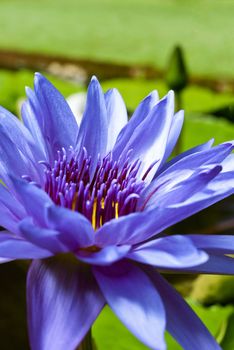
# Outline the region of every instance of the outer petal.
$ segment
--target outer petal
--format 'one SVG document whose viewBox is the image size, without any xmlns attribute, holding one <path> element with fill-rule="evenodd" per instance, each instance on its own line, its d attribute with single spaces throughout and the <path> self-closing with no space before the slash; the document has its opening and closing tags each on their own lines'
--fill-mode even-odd
<svg viewBox="0 0 234 350">
<path fill-rule="evenodd" d="M 26 216 L 26 212 L 24 208 L 20 202 L 16 199 L 8 189 L 7 187 L 0 183 L 0 203 L 3 205 L 19 219 L 21 219 L 25 217 Z"/>
<path fill-rule="evenodd" d="M 39 225 L 46 226 L 45 215 L 46 206 L 48 206 L 53 203 L 49 196 L 41 189 L 34 185 L 20 179 L 14 178 L 16 177 L 11 176 L 11 178 L 15 188 L 15 192 L 17 193 L 19 200 L 24 207 L 28 214 L 28 215 L 33 217 L 33 218 Z"/>
<path fill-rule="evenodd" d="M 176 223 L 227 197 L 229 195 L 233 193 L 233 188 L 227 188 L 227 189 L 211 193 L 203 193 L 196 198 L 192 197 L 188 200 L 182 203 L 166 207 L 158 207 L 148 210 L 131 214 L 109 221 L 98 230 L 95 235 L 95 241 L 97 245 L 102 246 L 117 244 L 137 244 L 145 241 L 166 229 Z M 112 233 L 116 232 L 116 234 Z"/>
<path fill-rule="evenodd" d="M 27 99 L 23 104 L 21 109 L 21 113 L 22 119 L 26 128 L 28 129 L 32 136 L 35 144 L 41 156 L 37 156 L 39 160 L 44 159 L 48 161 L 49 160 L 48 149 L 47 151 L 46 141 L 42 135 L 42 131 L 38 122 L 37 118 L 35 114 L 40 114 L 40 110 L 39 112 L 37 107 L 36 109 L 37 102 L 36 97 L 34 91 L 29 88 L 26 88 L 26 93 L 28 97 L 28 101 Z"/>
<path fill-rule="evenodd" d="M 94 268 L 94 273 L 100 287 L 107 302 L 119 318 L 131 332 L 150 348 L 157 350 L 166 349 L 164 339 L 165 317 L 164 309 L 160 297 L 148 278 L 138 267 L 125 262 L 115 264 L 111 267 L 103 268 L 98 267 Z"/>
<path fill-rule="evenodd" d="M 24 125 L 18 118 L 2 107 L 0 105 L 0 121 L 1 131 L 5 133 L 11 140 L 15 144 L 17 144 L 17 148 L 25 155 L 33 161 L 38 159 L 38 154 L 39 156 L 37 145 L 36 145 L 32 136 L 28 130 Z"/>
<path fill-rule="evenodd" d="M 15 237 L 10 234 L 0 232 L 0 257 L 2 258 L 17 259 L 32 259 L 43 258 L 51 256 L 52 254 L 49 250 L 43 249 L 25 240 L 21 239 Z"/>
<path fill-rule="evenodd" d="M 66 252 L 68 251 L 68 248 L 61 243 L 58 237 L 59 236 L 59 232 L 39 227 L 34 224 L 30 218 L 25 218 L 27 219 L 22 220 L 19 225 L 19 228 L 25 239 L 42 248 L 50 251 L 54 254 Z"/>
<path fill-rule="evenodd" d="M 187 156 L 182 158 L 170 165 L 166 170 L 161 173 L 160 177 L 163 176 L 169 172 L 178 171 L 178 170 L 187 169 L 196 170 L 200 167 L 212 164 L 218 164 L 222 162 L 231 152 L 233 149 L 233 142 L 227 142 L 222 144 L 221 144 L 214 147 L 210 149 L 199 152 L 192 153 Z"/>
<path fill-rule="evenodd" d="M 92 160 L 92 172 L 95 168 L 98 160 L 98 155 L 104 156 L 106 150 L 108 133 L 107 118 L 107 112 L 104 97 L 99 83 L 95 76 L 93 77 L 88 88 L 87 97 L 87 101 L 85 111 L 81 122 L 80 131 L 79 131 L 76 149 L 78 151 L 82 150 L 84 146 Z"/>
<path fill-rule="evenodd" d="M 108 90 L 105 94 L 105 100 L 107 112 L 108 126 L 108 135 L 107 150 L 105 151 L 109 152 L 112 149 L 115 142 L 119 133 L 123 127 L 127 124 L 128 120 L 127 112 L 125 104 L 120 94 L 117 89 L 110 89 L 112 90 Z"/>
<path fill-rule="evenodd" d="M 209 260 L 203 264 L 199 265 L 200 266 L 191 267 L 183 269 L 183 272 L 199 273 L 212 274 L 234 275 L 234 258 L 228 256 L 211 254 L 210 256 L 209 254 Z"/>
<path fill-rule="evenodd" d="M 172 165 L 176 163 L 180 160 L 192 154 L 208 150 L 211 148 L 214 141 L 214 139 L 212 139 L 207 142 L 203 144 L 196 146 L 182 153 L 177 156 L 172 158 L 169 162 L 165 163 L 155 175 L 156 176 L 160 175 L 158 174 L 163 172 L 168 168 L 172 166 Z"/>
<path fill-rule="evenodd" d="M 158 185 L 156 180 L 145 190 L 139 203 L 139 209 L 144 208 L 142 209 L 149 208 L 155 206 L 155 204 L 164 207 L 172 205 L 177 203 L 181 203 L 188 199 L 197 193 L 201 192 L 222 170 L 221 166 L 219 165 L 203 170 L 200 169 L 196 171 L 189 176 L 189 171 L 186 175 L 182 171 L 182 175 L 180 177 L 180 173 L 174 173 L 171 181 L 169 178 L 170 174 L 162 185 Z M 184 175 L 188 178 L 183 179 Z"/>
<path fill-rule="evenodd" d="M 37 181 L 39 180 L 38 173 L 35 168 L 35 164 L 32 163 L 32 161 L 28 155 L 23 154 L 15 141 L 11 139 L 9 135 L 4 128 L 0 123 L 0 162 L 1 160 L 0 169 L 0 180 L 4 182 L 6 185 L 11 186 L 11 184 L 8 177 L 9 173 L 13 173 L 17 176 L 21 177 L 21 176 L 26 174 L 33 177 Z"/>
<path fill-rule="evenodd" d="M 140 104 L 137 108 L 127 124 L 126 125 L 121 131 L 118 136 L 113 150 L 113 156 L 115 159 L 119 159 L 119 158 L 127 144 L 133 132 L 141 123 L 148 115 L 153 107 L 155 106 L 158 101 L 158 95 L 157 91 L 154 91 L 146 97 Z"/>
<path fill-rule="evenodd" d="M 36 117 L 42 131 L 42 134 L 47 143 L 47 148 L 52 150 L 53 156 L 57 156 L 57 151 L 63 148 L 67 149 L 71 146 L 74 147 L 78 132 L 78 125 L 72 112 L 69 106 L 64 98 L 56 88 L 44 77 L 40 74 L 36 72 L 34 84 L 37 101 L 36 106 L 33 100 L 32 103 Z"/>
<path fill-rule="evenodd" d="M 131 155 L 132 161 L 138 158 L 142 159 L 143 164 L 141 170 L 143 175 L 156 160 L 157 162 L 154 168 L 155 169 L 159 167 L 163 158 L 167 142 L 169 131 L 171 126 L 174 109 L 174 96 L 171 91 L 167 96 L 156 104 L 152 109 L 148 115 L 136 129 L 132 129 L 132 134 L 130 138 L 126 144 L 122 152 L 121 157 L 125 158 L 130 150 L 134 150 Z M 150 177 L 148 175 L 146 180 L 150 181 Z M 113 154 L 116 158 L 114 147 Z"/>
<path fill-rule="evenodd" d="M 10 210 L 1 203 L 0 206 L 0 213 L 1 211 L 0 220 L 0 226 L 17 235 L 18 234 L 19 234 L 18 224 L 19 220 Z"/>
<path fill-rule="evenodd" d="M 68 209 L 53 205 L 47 207 L 47 221 L 50 227 L 61 232 L 59 237 L 62 242 L 67 245 L 70 249 L 74 251 L 80 248 L 88 247 L 93 245 L 94 241 L 94 231 L 90 222 L 81 214 L 77 212 L 74 212 Z"/>
<path fill-rule="evenodd" d="M 156 239 L 138 246 L 129 253 L 127 257 L 142 263 L 152 265 L 159 267 L 165 267 L 169 268 L 174 267 L 186 267 L 199 265 L 204 262 L 208 260 L 208 255 L 205 253 L 197 249 L 190 239 L 184 236 L 175 235 L 177 236 L 169 236 L 161 238 Z"/>
<path fill-rule="evenodd" d="M 62 260 L 54 258 L 44 261 L 37 261 L 33 262 L 28 274 L 27 287 L 28 323 L 31 349 L 34 350 L 74 350 L 81 341 L 90 328 L 104 305 L 104 300 L 92 275 L 85 265 L 79 265 L 76 261 Z"/>
<path fill-rule="evenodd" d="M 152 281 L 159 292 L 163 300 L 166 312 L 167 324 L 167 329 L 183 348 L 185 350 L 199 350 L 204 349 L 221 350 L 220 346 L 217 343 L 205 326 L 177 292 L 155 271 L 152 268 L 150 271 L 150 276 Z"/>
<path fill-rule="evenodd" d="M 162 166 L 163 164 L 167 159 L 170 155 L 174 148 L 179 138 L 182 128 L 184 120 L 184 112 L 185 111 L 181 110 L 174 115 L 167 142 L 166 148 L 163 159 L 161 165 Z"/>
<path fill-rule="evenodd" d="M 99 251 L 97 252 L 92 252 L 84 251 L 80 250 L 76 255 L 78 259 L 84 262 L 94 265 L 100 265 L 102 266 L 109 265 L 125 257 L 129 251 L 131 247 L 126 245 L 124 246 L 109 246 L 105 247 Z"/>
<path fill-rule="evenodd" d="M 189 237 L 189 238 L 198 249 L 203 249 L 208 252 L 210 253 L 227 254 L 234 254 L 234 236 L 220 235 L 188 235 L 185 237 Z"/>
</svg>

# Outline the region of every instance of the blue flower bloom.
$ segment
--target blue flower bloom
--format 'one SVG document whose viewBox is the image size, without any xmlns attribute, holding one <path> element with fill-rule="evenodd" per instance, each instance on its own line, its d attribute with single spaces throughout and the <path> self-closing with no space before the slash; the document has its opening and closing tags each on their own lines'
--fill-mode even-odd
<svg viewBox="0 0 234 350">
<path fill-rule="evenodd" d="M 0 233 L 0 256 L 1 262 L 17 259 L 33 259 L 27 278 L 28 325 L 31 348 L 35 350 L 74 350 L 81 341 L 106 303 L 131 332 L 151 349 L 165 350 L 164 331 L 168 330 L 185 350 L 221 349 L 203 324 L 175 290 L 168 284 L 158 271 L 234 274 L 234 260 L 226 254 L 234 254 L 234 243 L 233 236 L 176 235 L 170 236 L 163 233 L 165 229 L 233 193 L 234 185 L 233 141 L 212 147 L 212 140 L 167 161 L 178 139 L 183 123 L 183 112 L 174 113 L 174 97 L 172 91 L 163 99 L 159 100 L 156 92 L 152 92 L 140 104 L 128 123 L 125 105 L 117 90 L 110 90 L 104 95 L 96 78 L 92 79 L 88 89 L 87 103 L 80 127 L 63 97 L 42 75 L 36 74 L 34 91 L 27 89 L 28 100 L 24 104 L 22 110 L 23 123 L 3 108 L 0 109 L 0 179 L 0 225 L 6 229 Z"/>
</svg>

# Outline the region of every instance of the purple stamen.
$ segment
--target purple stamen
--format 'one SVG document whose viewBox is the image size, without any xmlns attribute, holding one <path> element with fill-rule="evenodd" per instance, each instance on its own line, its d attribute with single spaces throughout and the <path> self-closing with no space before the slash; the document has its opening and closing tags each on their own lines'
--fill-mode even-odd
<svg viewBox="0 0 234 350">
<path fill-rule="evenodd" d="M 44 189 L 56 204 L 80 212 L 90 220 L 95 230 L 106 222 L 114 218 L 131 213 L 137 210 L 137 203 L 141 192 L 145 185 L 144 181 L 137 176 L 142 163 L 139 159 L 131 163 L 129 160 L 130 151 L 126 156 L 125 161 L 113 161 L 111 153 L 102 159 L 98 159 L 97 165 L 92 178 L 90 176 L 90 172 L 91 158 L 89 157 L 85 147 L 79 155 L 75 154 L 72 148 L 67 152 L 64 150 L 57 152 L 57 159 L 52 166 L 42 161 L 39 163 L 45 165 L 45 176 Z"/>
</svg>

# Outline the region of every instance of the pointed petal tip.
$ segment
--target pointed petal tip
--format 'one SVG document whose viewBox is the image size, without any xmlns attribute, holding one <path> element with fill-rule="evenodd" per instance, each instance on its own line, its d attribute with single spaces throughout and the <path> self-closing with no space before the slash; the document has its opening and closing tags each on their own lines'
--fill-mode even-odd
<svg viewBox="0 0 234 350">
<path fill-rule="evenodd" d="M 174 101 L 175 96 L 175 92 L 173 90 L 169 90 L 166 96 L 165 97 L 170 100 L 173 99 Z"/>
<path fill-rule="evenodd" d="M 94 75 L 91 77 L 90 83 L 95 83 L 100 85 L 98 78 Z"/>
</svg>

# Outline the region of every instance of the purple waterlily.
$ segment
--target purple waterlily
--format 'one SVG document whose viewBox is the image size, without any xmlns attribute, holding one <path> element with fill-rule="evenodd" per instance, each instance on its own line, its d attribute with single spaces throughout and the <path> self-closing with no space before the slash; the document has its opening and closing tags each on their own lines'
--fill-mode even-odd
<svg viewBox="0 0 234 350">
<path fill-rule="evenodd" d="M 96 78 L 92 79 L 88 89 L 87 103 L 80 127 L 61 94 L 40 74 L 35 75 L 35 90 L 27 89 L 28 100 L 24 104 L 22 110 L 23 123 L 1 107 L 0 116 L 0 225 L 6 229 L 0 233 L 0 256 L 2 262 L 17 259 L 34 259 L 28 272 L 27 285 L 28 323 L 30 343 L 32 350 L 73 350 L 79 345 L 106 303 L 131 332 L 150 348 L 158 350 L 165 350 L 164 331 L 168 330 L 185 350 L 221 349 L 203 324 L 180 296 L 159 273 L 159 271 L 234 274 L 234 260 L 226 254 L 234 254 L 234 236 L 176 235 L 171 236 L 163 233 L 165 229 L 233 193 L 234 185 L 234 174 L 233 141 L 212 147 L 212 140 L 167 161 L 178 139 L 183 123 L 183 112 L 174 113 L 174 97 L 172 91 L 163 99 L 159 100 L 156 92 L 152 92 L 140 104 L 128 123 L 125 105 L 117 90 L 111 90 L 104 94 Z"/>
</svg>

